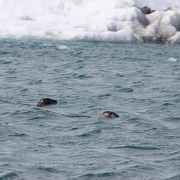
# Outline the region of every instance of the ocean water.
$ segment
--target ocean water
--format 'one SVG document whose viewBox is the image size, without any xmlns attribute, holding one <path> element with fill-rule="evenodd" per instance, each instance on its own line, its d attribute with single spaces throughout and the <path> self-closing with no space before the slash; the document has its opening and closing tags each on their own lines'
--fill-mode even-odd
<svg viewBox="0 0 180 180">
<path fill-rule="evenodd" d="M 37 39 L 27 38 L 13 39 L 2 38 L 0 42 L 0 166 L 0 179 L 4 180 L 9 179 L 25 180 L 40 179 L 46 180 L 67 179 L 142 179 L 148 180 L 157 179 L 176 180 L 180 179 L 180 77 L 180 63 L 179 44 L 173 44 L 121 43 L 73 41 L 61 41 L 50 39 Z M 45 97 L 49 97 L 58 100 L 58 105 L 40 108 L 36 106 L 38 100 Z M 108 120 L 99 120 L 98 116 L 105 110 L 112 110 L 119 114 L 120 118 Z"/>
</svg>

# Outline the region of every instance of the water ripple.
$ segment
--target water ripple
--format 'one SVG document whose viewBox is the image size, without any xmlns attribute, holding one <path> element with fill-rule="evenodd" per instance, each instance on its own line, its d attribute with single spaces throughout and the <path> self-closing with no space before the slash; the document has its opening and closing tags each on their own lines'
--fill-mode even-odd
<svg viewBox="0 0 180 180">
<path fill-rule="evenodd" d="M 98 128 L 96 129 L 91 130 L 89 131 L 81 133 L 83 134 L 77 135 L 80 137 L 88 137 L 96 135 L 100 133 L 101 133 L 102 130 Z"/>
<path fill-rule="evenodd" d="M 180 178 L 180 174 L 176 174 L 176 175 L 166 178 L 165 180 L 179 180 Z"/>
<path fill-rule="evenodd" d="M 109 147 L 109 149 L 129 149 L 142 150 L 160 150 L 160 148 L 155 147 L 141 146 L 127 145 L 125 146 L 117 146 Z"/>
<path fill-rule="evenodd" d="M 78 177 L 78 178 L 83 179 L 96 178 L 94 179 L 99 178 L 111 178 L 115 176 L 117 176 L 121 173 L 113 172 L 103 172 L 101 173 L 88 173 Z"/>
<path fill-rule="evenodd" d="M 4 173 L 0 173 L 0 180 L 6 180 L 11 179 L 18 178 L 18 174 L 15 172 L 8 172 Z"/>
<path fill-rule="evenodd" d="M 60 171 L 54 167 L 45 167 L 41 166 L 36 168 L 39 170 L 44 171 L 52 173 L 58 173 Z"/>
</svg>

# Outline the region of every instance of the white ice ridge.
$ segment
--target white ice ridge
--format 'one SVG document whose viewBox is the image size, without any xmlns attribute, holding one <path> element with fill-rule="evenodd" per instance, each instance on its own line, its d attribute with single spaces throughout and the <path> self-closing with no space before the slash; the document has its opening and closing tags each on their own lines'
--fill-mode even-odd
<svg viewBox="0 0 180 180">
<path fill-rule="evenodd" d="M 180 43 L 180 0 L 150 0 L 147 2 L 144 0 L 0 0 L 0 37 L 28 37 L 51 38 L 70 40 L 108 41 L 113 42 L 133 42 L 131 41 L 161 42 Z M 145 5 L 156 11 L 147 14 L 143 13 L 141 8 Z"/>
</svg>

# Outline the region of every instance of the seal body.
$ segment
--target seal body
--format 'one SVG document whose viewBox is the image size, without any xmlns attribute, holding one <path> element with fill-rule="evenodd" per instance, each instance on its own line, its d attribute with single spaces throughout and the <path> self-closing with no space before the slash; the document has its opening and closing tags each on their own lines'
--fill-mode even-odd
<svg viewBox="0 0 180 180">
<path fill-rule="evenodd" d="M 100 115 L 99 119 L 106 119 L 117 118 L 120 116 L 114 112 L 110 111 L 106 111 L 104 112 Z"/>
<path fill-rule="evenodd" d="M 48 98 L 44 98 L 40 100 L 39 100 L 37 104 L 38 107 L 48 106 L 49 105 L 53 105 L 57 104 L 57 100 L 52 99 Z"/>
</svg>

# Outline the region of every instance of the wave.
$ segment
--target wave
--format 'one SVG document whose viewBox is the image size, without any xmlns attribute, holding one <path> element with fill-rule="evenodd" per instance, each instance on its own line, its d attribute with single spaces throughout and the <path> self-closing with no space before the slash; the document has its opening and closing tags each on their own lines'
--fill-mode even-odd
<svg viewBox="0 0 180 180">
<path fill-rule="evenodd" d="M 53 0 L 55 1 L 47 0 L 0 0 L 0 37 L 26 37 L 49 38 L 53 38 L 67 40 L 105 41 L 116 42 L 131 42 L 135 41 L 156 42 L 163 42 L 180 43 L 180 4 L 179 0 L 164 0 L 166 1 L 151 0 L 145 3 L 143 0 L 113 0 L 109 1 L 105 0 Z M 142 6 L 148 6 L 155 10 L 148 14 L 142 11 Z"/>
<path fill-rule="evenodd" d="M 101 129 L 99 128 L 95 129 L 93 129 L 89 131 L 84 132 L 77 136 L 80 137 L 88 137 L 96 135 L 100 133 L 101 133 Z"/>
<path fill-rule="evenodd" d="M 167 180 L 176 180 L 180 179 L 180 174 L 176 174 L 178 175 L 175 175 L 171 177 L 164 179 Z"/>
<path fill-rule="evenodd" d="M 15 172 L 6 172 L 4 173 L 0 173 L 0 180 L 11 179 L 18 178 L 18 174 Z"/>
<path fill-rule="evenodd" d="M 109 147 L 109 149 L 122 149 L 120 148 L 125 149 L 129 149 L 142 150 L 160 150 L 160 148 L 155 147 L 141 146 L 128 145 L 126 146 L 121 146 Z"/>
<path fill-rule="evenodd" d="M 94 179 L 103 178 L 107 179 L 108 177 L 108 180 L 111 176 L 111 178 L 115 178 L 115 180 L 117 176 L 120 176 L 120 173 L 116 172 L 101 172 L 99 173 L 88 173 L 78 177 L 77 179 L 89 179 L 93 178 Z"/>
<path fill-rule="evenodd" d="M 43 171 L 53 173 L 58 173 L 60 171 L 54 167 L 46 167 L 40 166 L 38 167 L 37 168 L 37 169 Z"/>
</svg>

